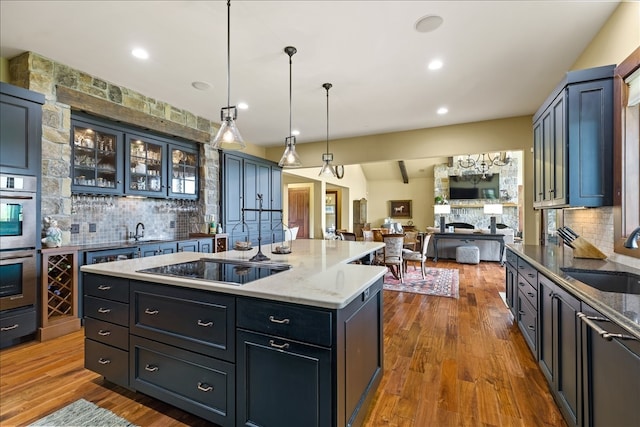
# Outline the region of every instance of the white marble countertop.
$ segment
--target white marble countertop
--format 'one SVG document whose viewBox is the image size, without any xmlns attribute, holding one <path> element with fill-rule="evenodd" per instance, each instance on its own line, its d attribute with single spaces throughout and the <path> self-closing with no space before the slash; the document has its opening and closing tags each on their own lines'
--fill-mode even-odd
<svg viewBox="0 0 640 427">
<path fill-rule="evenodd" d="M 319 307 L 338 309 L 347 305 L 388 271 L 386 267 L 353 264 L 349 263 L 383 247 L 385 243 L 356 241 L 299 239 L 292 242 L 292 253 L 285 255 L 272 254 L 270 245 L 263 245 L 262 252 L 272 260 L 267 262 L 290 264 L 292 269 L 242 285 L 236 285 L 202 280 L 141 273 L 138 270 L 207 258 L 247 261 L 257 253 L 257 247 L 249 251 L 230 251 L 210 254 L 186 252 L 82 266 L 80 271 L 85 272 L 171 285 L 274 300 Z"/>
</svg>

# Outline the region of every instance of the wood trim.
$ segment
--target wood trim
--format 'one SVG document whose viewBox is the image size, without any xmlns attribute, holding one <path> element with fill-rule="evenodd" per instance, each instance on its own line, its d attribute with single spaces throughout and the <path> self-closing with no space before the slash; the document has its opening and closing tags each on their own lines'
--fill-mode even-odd
<svg viewBox="0 0 640 427">
<path fill-rule="evenodd" d="M 67 87 L 57 85 L 56 90 L 57 102 L 69 105 L 73 110 L 80 110 L 101 117 L 141 127 L 141 128 L 160 132 L 164 134 L 181 138 L 201 143 L 208 143 L 211 138 L 211 133 L 192 128 L 138 111 Z"/>
<path fill-rule="evenodd" d="M 631 250 L 624 247 L 625 236 L 622 230 L 622 181 L 624 168 L 623 165 L 623 113 L 628 95 L 624 89 L 624 80 L 636 70 L 640 67 L 640 46 L 634 52 L 617 66 L 614 71 L 614 110 L 613 151 L 614 188 L 613 203 L 614 233 L 614 252 L 636 258 L 640 258 L 640 250 Z"/>
</svg>

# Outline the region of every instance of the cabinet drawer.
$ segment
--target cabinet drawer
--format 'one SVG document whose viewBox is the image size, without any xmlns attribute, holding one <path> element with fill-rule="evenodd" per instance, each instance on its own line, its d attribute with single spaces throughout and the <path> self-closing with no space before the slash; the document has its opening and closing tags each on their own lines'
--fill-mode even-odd
<svg viewBox="0 0 640 427">
<path fill-rule="evenodd" d="M 533 287 L 537 289 L 537 270 L 532 266 L 521 258 L 518 258 L 518 262 L 517 266 L 519 274 L 527 280 Z"/>
<path fill-rule="evenodd" d="M 237 304 L 237 326 L 243 328 L 272 335 L 330 347 L 332 343 L 332 317 L 330 312 L 321 310 L 264 301 L 260 301 L 239 299 Z"/>
<path fill-rule="evenodd" d="M 518 257 L 515 253 L 509 250 L 507 250 L 506 253 L 506 258 L 507 262 L 515 267 L 517 267 Z"/>
<path fill-rule="evenodd" d="M 85 339 L 85 368 L 104 376 L 108 380 L 119 385 L 128 387 L 129 356 L 128 352 L 111 346 L 94 341 L 90 339 Z"/>
<path fill-rule="evenodd" d="M 88 317 L 85 320 L 85 337 L 102 343 L 117 347 L 124 350 L 128 350 L 129 340 L 129 329 L 126 327 Z"/>
<path fill-rule="evenodd" d="M 533 287 L 533 286 L 528 280 L 524 280 L 520 274 L 517 279 L 518 287 L 518 292 L 529 301 L 533 308 L 537 311 L 537 305 L 538 307 L 537 298 L 537 289 Z"/>
<path fill-rule="evenodd" d="M 8 341 L 28 335 L 36 331 L 36 313 L 35 308 L 27 311 L 22 310 L 18 313 L 14 314 L 4 314 L 0 319 L 0 338 L 3 343 Z"/>
<path fill-rule="evenodd" d="M 129 280 L 127 279 L 110 277 L 86 273 L 83 273 L 83 284 L 84 294 L 117 301 L 125 303 L 129 303 Z"/>
<path fill-rule="evenodd" d="M 518 325 L 524 336 L 534 355 L 537 354 L 537 312 L 531 305 L 526 297 L 522 293 L 518 293 Z"/>
<path fill-rule="evenodd" d="M 89 296 L 84 296 L 84 311 L 85 317 L 92 317 L 96 319 L 105 321 L 121 325 L 127 327 L 129 324 L 128 318 L 129 314 L 129 305 L 122 303 L 100 298 Z"/>
<path fill-rule="evenodd" d="M 133 334 L 163 342 L 193 351 L 233 361 L 235 337 L 234 338 L 235 298 L 210 292 L 137 282 L 132 282 L 131 311 L 132 326 L 131 330 Z"/>
<path fill-rule="evenodd" d="M 137 390 L 223 426 L 232 426 L 235 422 L 235 366 L 229 363 L 139 337 L 131 336 L 131 363 L 133 367 L 130 380 L 133 387 Z"/>
</svg>

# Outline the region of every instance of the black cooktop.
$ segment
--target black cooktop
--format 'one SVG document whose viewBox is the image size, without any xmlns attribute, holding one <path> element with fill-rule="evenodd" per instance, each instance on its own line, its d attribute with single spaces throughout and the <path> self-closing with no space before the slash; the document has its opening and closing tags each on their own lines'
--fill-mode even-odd
<svg viewBox="0 0 640 427">
<path fill-rule="evenodd" d="M 264 263 L 241 261 L 220 260 L 207 258 L 202 258 L 198 260 L 156 267 L 140 270 L 137 272 L 169 276 L 195 279 L 229 283 L 239 285 L 244 284 L 290 269 L 290 265 L 284 264 Z"/>
</svg>

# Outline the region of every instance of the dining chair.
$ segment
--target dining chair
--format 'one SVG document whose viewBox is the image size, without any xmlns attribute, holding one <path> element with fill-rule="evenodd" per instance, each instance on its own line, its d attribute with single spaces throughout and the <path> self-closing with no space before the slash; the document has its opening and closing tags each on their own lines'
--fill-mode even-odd
<svg viewBox="0 0 640 427">
<path fill-rule="evenodd" d="M 377 264 L 387 266 L 395 278 L 400 280 L 402 284 L 404 280 L 403 271 L 403 248 L 404 234 L 384 234 L 383 239 L 385 245 L 381 254 L 377 255 Z"/>
<path fill-rule="evenodd" d="M 342 240 L 349 241 L 357 241 L 355 233 L 347 232 L 341 232 L 339 233 L 342 239 Z"/>
<path fill-rule="evenodd" d="M 408 249 L 403 249 L 403 268 L 406 273 L 408 262 L 412 262 L 414 263 L 419 262 L 421 267 L 421 271 L 423 280 L 425 279 L 426 272 L 426 268 L 425 263 L 427 259 L 427 249 L 431 236 L 432 235 L 428 234 L 423 236 L 421 250 L 419 251 L 412 251 Z M 415 269 L 415 263 L 414 266 Z"/>
<path fill-rule="evenodd" d="M 381 230 L 379 229 L 373 229 L 375 230 L 371 230 L 373 234 L 373 240 L 377 242 L 383 242 L 383 234 Z"/>
<path fill-rule="evenodd" d="M 418 240 L 417 239 L 418 233 L 416 232 L 407 231 L 404 235 L 404 242 L 403 244 L 405 248 L 410 249 L 415 252 L 418 244 Z"/>
<path fill-rule="evenodd" d="M 363 229 L 362 231 L 363 235 L 363 240 L 366 241 L 374 241 L 374 232 L 371 230 L 367 230 Z"/>
</svg>

